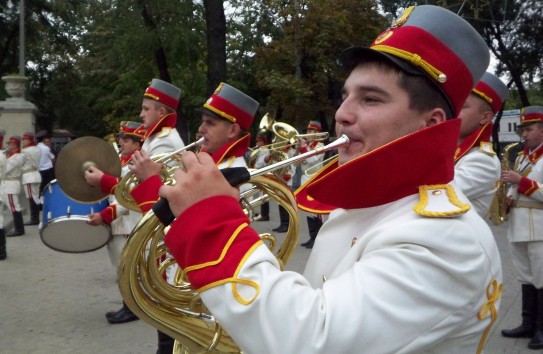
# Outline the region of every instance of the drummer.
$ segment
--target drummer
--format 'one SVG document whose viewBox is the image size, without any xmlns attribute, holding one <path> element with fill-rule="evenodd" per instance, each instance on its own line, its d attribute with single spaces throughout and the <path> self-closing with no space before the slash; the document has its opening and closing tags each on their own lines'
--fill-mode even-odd
<svg viewBox="0 0 543 354">
<path fill-rule="evenodd" d="M 137 130 L 143 130 L 143 144 L 141 150 L 152 156 L 162 153 L 172 152 L 185 146 L 176 129 L 177 117 L 177 110 L 181 94 L 181 90 L 177 87 L 167 82 L 157 79 L 153 79 L 143 94 L 140 116 L 143 122 Z M 100 186 L 102 192 L 112 195 L 119 180 L 113 176 L 106 174 L 94 167 L 91 167 L 85 171 L 85 177 L 88 183 L 93 186 Z M 158 353 L 172 352 L 174 343 L 174 339 L 157 329 L 158 339 Z M 149 202 L 144 203 L 148 210 L 152 204 L 158 200 L 158 190 L 147 195 Z M 142 181 L 150 176 L 135 174 L 136 177 Z"/>
<path fill-rule="evenodd" d="M 109 255 L 112 265 L 117 269 L 122 251 L 126 243 L 127 238 L 142 216 L 141 213 L 129 210 L 116 202 L 114 195 L 110 194 L 109 199 L 110 203 L 108 207 L 98 213 L 93 213 L 89 215 L 89 224 L 96 226 L 104 224 L 111 226 L 112 235 L 112 239 L 107 245 Z M 121 152 L 120 157 L 123 177 L 128 171 L 128 165 L 134 152 L 141 149 L 144 130 L 138 129 L 141 124 L 133 121 L 122 121 L 117 136 Z M 113 324 L 117 324 L 129 322 L 139 319 L 126 305 L 123 300 L 123 307 L 116 311 L 111 311 L 106 313 L 106 317 L 109 323 Z"/>
</svg>

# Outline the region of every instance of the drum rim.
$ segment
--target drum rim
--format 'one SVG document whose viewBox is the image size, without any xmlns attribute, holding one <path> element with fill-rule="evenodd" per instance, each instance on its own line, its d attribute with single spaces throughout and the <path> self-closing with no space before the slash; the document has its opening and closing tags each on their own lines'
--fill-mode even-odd
<svg viewBox="0 0 543 354">
<path fill-rule="evenodd" d="M 112 238 L 112 234 L 109 226 L 105 225 L 93 226 L 89 225 L 90 227 L 103 228 L 108 236 L 106 241 L 102 243 L 98 244 L 98 246 L 90 249 L 76 250 L 71 250 L 63 249 L 51 244 L 46 240 L 48 236 L 44 236 L 48 225 L 68 220 L 78 221 L 82 221 L 87 222 L 88 218 L 82 216 L 75 215 L 68 217 L 64 216 L 53 219 L 47 224 L 42 225 L 39 230 L 40 239 L 47 247 L 53 250 L 64 253 L 70 253 L 75 254 L 92 252 L 99 249 L 104 247 L 110 242 Z"/>
</svg>

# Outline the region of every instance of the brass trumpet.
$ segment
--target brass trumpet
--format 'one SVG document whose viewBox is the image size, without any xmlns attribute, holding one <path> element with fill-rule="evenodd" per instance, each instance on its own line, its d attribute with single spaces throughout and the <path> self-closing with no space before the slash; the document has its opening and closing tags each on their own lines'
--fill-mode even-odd
<svg viewBox="0 0 543 354">
<path fill-rule="evenodd" d="M 163 164 L 160 175 L 161 179 L 165 184 L 169 184 L 173 183 L 172 175 L 174 170 L 182 166 L 181 164 L 180 157 L 183 152 L 198 148 L 203 144 L 205 138 L 200 138 L 200 139 L 184 147 L 169 153 L 164 153 L 152 156 L 151 158 L 154 162 Z M 130 171 L 122 177 L 115 189 L 115 197 L 118 203 L 130 210 L 140 212 L 140 209 L 138 205 L 134 200 L 130 193 L 140 182 L 135 176 L 133 172 Z"/>
</svg>

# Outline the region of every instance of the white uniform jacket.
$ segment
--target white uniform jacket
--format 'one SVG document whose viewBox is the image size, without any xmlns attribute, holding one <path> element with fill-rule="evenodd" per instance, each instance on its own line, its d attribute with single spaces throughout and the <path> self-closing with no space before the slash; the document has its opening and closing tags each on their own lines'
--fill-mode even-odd
<svg viewBox="0 0 543 354">
<path fill-rule="evenodd" d="M 273 254 L 262 244 L 251 253 L 236 272 L 236 279 L 244 280 L 216 286 L 202 292 L 201 296 L 206 305 L 245 353 L 440 353 L 455 354 L 476 353 L 483 331 L 491 325 L 491 316 L 487 309 L 495 311 L 499 304 L 499 287 L 502 279 L 500 257 L 491 232 L 487 225 L 473 210 L 455 218 L 428 218 L 417 215 L 412 209 L 419 199 L 416 194 L 382 206 L 354 210 L 335 209 L 320 231 L 303 276 L 295 272 L 281 271 Z M 181 220 L 203 218 L 202 223 L 209 224 L 214 218 L 188 212 Z M 240 303 L 240 299 L 255 299 L 251 304 Z"/>
<path fill-rule="evenodd" d="M 146 138 L 142 146 L 142 150 L 145 150 L 151 156 L 163 153 L 167 153 L 172 152 L 181 148 L 185 146 L 178 132 L 175 128 L 163 127 L 162 130 Z"/>
<path fill-rule="evenodd" d="M 128 209 L 124 207 L 116 201 L 114 194 L 109 195 L 109 199 L 110 205 L 115 204 L 117 218 L 112 221 L 111 225 L 112 235 L 129 235 L 132 231 L 141 218 L 143 214 Z M 128 165 L 122 166 L 121 177 L 129 172 Z"/>
<path fill-rule="evenodd" d="M 461 158 L 455 163 L 455 182 L 462 190 L 476 210 L 479 215 L 484 218 L 488 215 L 488 210 L 496 190 L 497 182 L 500 178 L 501 166 L 498 158 L 492 149 L 487 149 L 491 146 L 487 143 L 484 143 L 479 146 L 471 149 Z"/>
<path fill-rule="evenodd" d="M 520 185 L 514 185 L 509 188 L 508 195 L 512 197 L 516 206 L 513 206 L 510 210 L 508 236 L 509 242 L 543 241 L 543 157 L 539 157 L 536 161 L 531 162 L 527 156 L 520 154 L 517 158 L 515 164 L 515 169 L 522 174 L 527 174 L 522 180 Z"/>
<path fill-rule="evenodd" d="M 22 180 L 22 184 L 37 183 L 41 183 L 41 176 L 39 172 L 39 166 L 41 158 L 42 153 L 39 147 L 35 146 L 28 146 L 21 151 L 24 158 L 23 161 L 22 172 L 23 170 Z"/>
<path fill-rule="evenodd" d="M 21 190 L 21 181 L 20 183 L 22 172 L 23 156 L 21 153 L 17 153 L 9 157 L 7 157 L 4 163 L 4 167 L 1 179 L 2 194 L 19 194 Z"/>
</svg>

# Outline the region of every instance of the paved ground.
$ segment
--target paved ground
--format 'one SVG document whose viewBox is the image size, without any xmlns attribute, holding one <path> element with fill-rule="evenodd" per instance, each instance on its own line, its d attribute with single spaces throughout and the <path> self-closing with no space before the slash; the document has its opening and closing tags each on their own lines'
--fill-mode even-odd
<svg viewBox="0 0 543 354">
<path fill-rule="evenodd" d="M 7 239 L 8 259 L 0 262 L 0 353 L 59 353 L 144 353 L 148 354 L 156 352 L 156 331 L 141 320 L 123 325 L 109 325 L 104 316 L 105 311 L 118 309 L 122 302 L 115 282 L 116 272 L 110 262 L 105 248 L 85 254 L 70 254 L 53 251 L 42 244 L 36 226 L 26 226 L 26 236 Z M 520 311 L 520 287 L 514 277 L 505 235 L 506 225 L 494 229 L 497 242 L 501 251 L 504 270 L 504 289 L 499 319 L 490 336 L 485 350 L 486 354 L 519 354 L 543 352 L 530 350 L 526 347 L 528 339 L 515 340 L 503 338 L 499 333 L 504 328 L 509 328 L 518 324 Z M 296 271 L 302 271 L 309 253 L 307 249 L 299 246 L 287 268 Z M 277 206 L 271 205 L 272 221 L 254 223 L 260 232 L 269 231 L 278 225 Z M 306 214 L 301 214 L 301 242 L 307 238 Z M 11 230 L 11 216 L 4 209 L 4 218 L 7 230 Z"/>
</svg>

